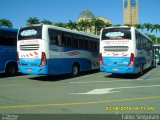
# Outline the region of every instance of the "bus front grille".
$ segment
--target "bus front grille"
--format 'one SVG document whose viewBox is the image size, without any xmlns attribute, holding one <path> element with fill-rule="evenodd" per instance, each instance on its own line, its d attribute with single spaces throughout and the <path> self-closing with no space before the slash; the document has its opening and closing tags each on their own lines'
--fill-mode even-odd
<svg viewBox="0 0 160 120">
<path fill-rule="evenodd" d="M 30 45 L 20 45 L 20 50 L 26 51 L 33 50 L 38 50 L 39 48 L 39 44 L 34 44 Z"/>
<path fill-rule="evenodd" d="M 104 50 L 108 52 L 123 52 L 128 51 L 129 47 L 127 46 L 104 46 Z"/>
</svg>

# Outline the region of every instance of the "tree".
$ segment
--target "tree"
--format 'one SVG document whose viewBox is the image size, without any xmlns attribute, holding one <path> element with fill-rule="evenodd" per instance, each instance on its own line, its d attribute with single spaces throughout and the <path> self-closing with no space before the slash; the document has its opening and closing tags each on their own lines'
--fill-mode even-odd
<svg viewBox="0 0 160 120">
<path fill-rule="evenodd" d="M 67 24 L 66 23 L 58 22 L 60 23 L 56 23 L 53 25 L 60 27 L 67 28 Z"/>
<path fill-rule="evenodd" d="M 116 25 L 112 25 L 115 26 L 121 26 L 121 24 L 114 24 Z"/>
<path fill-rule="evenodd" d="M 4 19 L 0 19 L 0 27 L 3 27 L 1 26 L 5 27 L 12 28 L 13 26 L 12 22 L 10 20 Z"/>
<path fill-rule="evenodd" d="M 99 33 L 101 29 L 101 28 L 106 27 L 111 25 L 109 23 L 107 24 L 103 21 L 99 19 L 95 18 L 92 19 L 92 24 L 95 28 L 95 34 L 99 34 Z"/>
<path fill-rule="evenodd" d="M 76 29 L 77 30 L 79 31 L 78 26 L 78 24 L 77 23 L 70 20 L 69 19 L 69 23 L 67 23 L 67 28 L 71 29 L 72 30 Z"/>
<path fill-rule="evenodd" d="M 84 31 L 85 32 L 89 29 L 91 28 L 91 24 L 89 20 L 82 20 L 78 22 L 78 28 L 80 31 Z"/>
<path fill-rule="evenodd" d="M 39 24 L 40 22 L 38 18 L 34 17 L 29 17 L 27 21 L 27 25 L 32 24 Z"/>
<path fill-rule="evenodd" d="M 142 24 L 135 24 L 134 26 L 138 29 L 142 30 L 142 32 L 144 28 Z"/>
<path fill-rule="evenodd" d="M 160 32 L 160 25 L 158 24 L 153 24 L 151 28 L 151 32 L 155 31 L 157 33 L 159 29 Z"/>
<path fill-rule="evenodd" d="M 46 19 L 43 19 L 41 22 L 41 23 L 49 25 L 53 25 L 53 22 L 50 21 Z"/>
<path fill-rule="evenodd" d="M 147 31 L 151 31 L 152 27 L 153 29 L 152 24 L 148 23 L 144 23 L 143 26 Z"/>
<path fill-rule="evenodd" d="M 154 24 L 153 26 L 152 24 L 152 28 L 151 32 L 155 31 L 157 35 L 158 29 L 160 32 L 160 25 L 158 24 Z M 158 44 L 158 38 L 156 36 L 156 44 Z"/>
<path fill-rule="evenodd" d="M 151 39 L 153 43 L 156 43 L 156 36 L 155 35 L 151 35 L 147 34 L 147 36 Z"/>
<path fill-rule="evenodd" d="M 132 24 L 124 24 L 124 26 L 132 26 Z"/>
</svg>

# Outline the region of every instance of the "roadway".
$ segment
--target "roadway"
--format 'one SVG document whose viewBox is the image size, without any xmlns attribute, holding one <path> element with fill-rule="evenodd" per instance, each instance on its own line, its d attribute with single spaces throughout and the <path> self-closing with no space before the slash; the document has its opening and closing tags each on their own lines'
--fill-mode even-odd
<svg viewBox="0 0 160 120">
<path fill-rule="evenodd" d="M 7 77 L 0 73 L 0 115 L 1 113 L 3 118 L 4 114 L 69 114 L 112 114 L 110 115 L 117 114 L 159 114 L 160 110 L 159 102 L 160 100 L 160 68 L 158 67 L 153 69 L 146 71 L 144 75 L 140 77 L 136 75 L 114 75 L 96 71 L 88 72 L 81 73 L 80 77 L 72 78 L 67 75 L 56 76 L 32 75 L 23 75 L 19 74 L 13 77 Z"/>
</svg>

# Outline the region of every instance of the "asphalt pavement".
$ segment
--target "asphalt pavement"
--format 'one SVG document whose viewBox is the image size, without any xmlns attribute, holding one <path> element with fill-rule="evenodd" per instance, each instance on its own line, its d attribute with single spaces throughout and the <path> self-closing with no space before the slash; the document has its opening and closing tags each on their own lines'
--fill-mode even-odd
<svg viewBox="0 0 160 120">
<path fill-rule="evenodd" d="M 73 115 L 75 115 L 77 119 L 82 117 L 78 116 L 80 115 L 88 115 L 90 119 L 90 114 L 94 118 L 99 117 L 97 115 L 101 115 L 102 118 L 105 118 L 107 114 L 110 115 L 111 119 L 114 117 L 121 117 L 118 119 L 127 119 L 126 115 L 134 114 L 134 116 L 129 116 L 132 118 L 136 117 L 137 120 L 138 118 L 137 114 L 148 114 L 153 116 L 154 115 L 159 115 L 160 111 L 159 100 L 160 102 L 160 69 L 158 65 L 156 68 L 145 71 L 145 73 L 143 76 L 133 75 L 114 75 L 102 72 L 97 71 L 83 72 L 79 77 L 73 78 L 67 75 L 54 76 L 36 75 L 25 75 L 19 74 L 13 77 L 8 77 L 0 73 L 0 114 L 2 119 L 8 117 L 7 115 L 19 115 L 23 115 L 23 118 L 27 116 L 24 115 L 28 115 L 39 114 L 37 115 L 43 114 L 42 119 L 46 114 L 55 115 L 62 115 L 70 114 L 72 119 Z M 115 115 L 121 115 L 119 116 L 113 116 Z M 53 118 L 53 116 L 50 117 Z"/>
</svg>

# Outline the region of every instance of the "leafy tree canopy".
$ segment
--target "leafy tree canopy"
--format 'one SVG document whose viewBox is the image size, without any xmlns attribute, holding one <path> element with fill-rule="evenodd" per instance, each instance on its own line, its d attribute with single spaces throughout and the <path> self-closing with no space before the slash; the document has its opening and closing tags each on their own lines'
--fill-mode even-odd
<svg viewBox="0 0 160 120">
<path fill-rule="evenodd" d="M 6 19 L 0 19 L 0 27 L 5 27 L 12 28 L 13 26 L 12 22 L 10 20 Z"/>
</svg>

